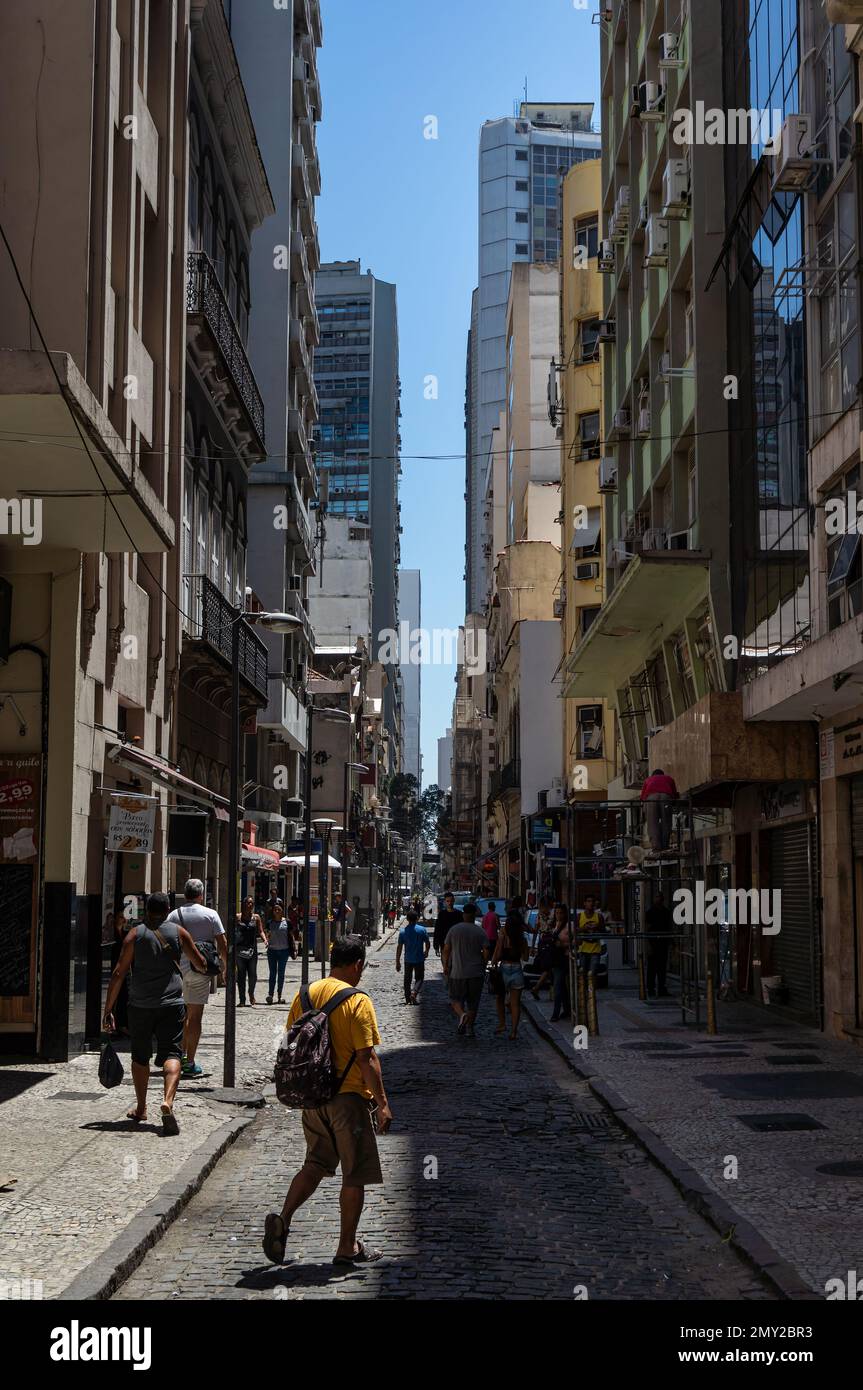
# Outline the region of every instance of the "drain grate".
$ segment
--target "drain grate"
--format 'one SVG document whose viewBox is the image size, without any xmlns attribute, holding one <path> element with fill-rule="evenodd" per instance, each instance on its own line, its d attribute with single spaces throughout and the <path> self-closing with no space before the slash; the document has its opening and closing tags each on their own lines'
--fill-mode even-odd
<svg viewBox="0 0 863 1390">
<path fill-rule="evenodd" d="M 820 1130 L 826 1127 L 809 1115 L 793 1113 L 775 1113 L 771 1114 L 739 1115 L 735 1117 L 747 1127 L 759 1133 L 777 1133 Z"/>
<path fill-rule="evenodd" d="M 104 1097 L 105 1092 L 93 1093 L 86 1093 L 70 1091 L 55 1092 L 51 1099 L 92 1102 L 101 1101 Z"/>
<path fill-rule="evenodd" d="M 602 1113 L 584 1112 L 576 1112 L 573 1116 L 573 1123 L 570 1127 L 570 1132 L 585 1132 L 589 1133 L 614 1131 L 620 1133 L 620 1126 L 613 1116 Z"/>
<path fill-rule="evenodd" d="M 817 1167 L 816 1171 L 821 1174 L 839 1177 L 863 1177 L 863 1161 L 842 1161 Z"/>
</svg>

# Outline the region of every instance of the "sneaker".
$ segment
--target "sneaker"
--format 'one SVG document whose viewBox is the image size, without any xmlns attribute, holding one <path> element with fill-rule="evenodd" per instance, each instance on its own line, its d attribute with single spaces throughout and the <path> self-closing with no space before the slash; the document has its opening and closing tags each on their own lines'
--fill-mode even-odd
<svg viewBox="0 0 863 1390">
<path fill-rule="evenodd" d="M 181 1067 L 181 1076 L 188 1078 L 195 1078 L 203 1076 L 203 1069 L 195 1062 L 189 1062 L 187 1059 Z"/>
</svg>

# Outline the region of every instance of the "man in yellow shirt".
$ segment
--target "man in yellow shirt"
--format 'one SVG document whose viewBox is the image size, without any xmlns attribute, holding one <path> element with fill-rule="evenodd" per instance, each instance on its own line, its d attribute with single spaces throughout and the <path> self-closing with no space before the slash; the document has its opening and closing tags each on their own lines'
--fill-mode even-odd
<svg viewBox="0 0 863 1390">
<path fill-rule="evenodd" d="M 329 1014 L 330 1043 L 336 1074 L 345 1078 L 335 1098 L 323 1106 L 301 1111 L 306 1147 L 305 1162 L 291 1183 L 281 1214 L 270 1213 L 266 1219 L 263 1249 L 273 1263 L 282 1263 L 293 1214 L 311 1197 L 324 1177 L 333 1176 L 341 1165 L 340 1236 L 333 1264 L 350 1265 L 380 1259 L 382 1252 L 366 1246 L 356 1237 L 366 1186 L 383 1182 L 371 1110 L 375 1102 L 377 1133 L 386 1133 L 393 1121 L 375 1048 L 381 1042 L 374 1007 L 367 994 L 354 994 Z M 360 937 L 350 936 L 334 940 L 330 960 L 330 977 L 310 983 L 311 1003 L 319 1008 L 347 986 L 358 988 L 365 965 L 365 947 Z M 299 992 L 295 997 L 286 1023 L 289 1029 L 303 1014 Z"/>
<path fill-rule="evenodd" d="M 586 974 L 591 973 L 596 974 L 600 961 L 602 946 L 599 940 L 584 939 L 590 934 L 601 933 L 605 923 L 604 915 L 597 909 L 595 897 L 587 895 L 584 900 L 584 908 L 578 913 L 576 934 L 577 954 L 577 967 Z"/>
</svg>

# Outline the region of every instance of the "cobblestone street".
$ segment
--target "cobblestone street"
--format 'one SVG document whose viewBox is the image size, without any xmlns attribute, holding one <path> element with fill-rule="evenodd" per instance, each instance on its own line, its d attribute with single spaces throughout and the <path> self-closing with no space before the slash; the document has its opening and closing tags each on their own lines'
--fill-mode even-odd
<svg viewBox="0 0 863 1390">
<path fill-rule="evenodd" d="M 385 1080 L 395 1117 L 392 1132 L 380 1140 L 385 1181 L 382 1189 L 369 1189 L 360 1232 L 386 1252 L 379 1265 L 344 1271 L 331 1266 L 338 1226 L 337 1181 L 326 1181 L 294 1221 L 285 1267 L 268 1265 L 259 1247 L 265 1213 L 278 1207 L 304 1152 L 298 1115 L 281 1108 L 272 1096 L 167 1233 L 118 1293 L 117 1299 L 378 1297 L 425 1298 L 758 1299 L 768 1297 L 756 1275 L 682 1199 L 672 1184 L 610 1120 L 607 1113 L 525 1020 L 517 1044 L 495 1037 L 493 1001 L 484 997 L 475 1041 L 456 1037 L 438 963 L 432 956 L 421 1009 L 404 1008 L 392 944 L 372 953 L 364 982 L 378 1009 Z M 264 1084 L 286 1009 L 262 1008 L 239 1013 L 243 1081 Z M 256 1045 L 261 1059 L 257 1077 L 252 1058 Z"/>
</svg>

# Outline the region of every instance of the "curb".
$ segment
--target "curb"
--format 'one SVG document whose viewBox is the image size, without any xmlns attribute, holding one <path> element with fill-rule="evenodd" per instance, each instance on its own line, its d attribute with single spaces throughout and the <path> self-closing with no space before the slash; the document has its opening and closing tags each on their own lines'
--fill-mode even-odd
<svg viewBox="0 0 863 1390">
<path fill-rule="evenodd" d="M 629 1105 L 596 1071 L 575 1061 L 570 1049 L 543 1017 L 535 1014 L 524 998 L 521 1006 L 537 1031 L 552 1047 L 575 1074 L 587 1082 L 592 1092 L 612 1113 L 617 1121 L 641 1146 L 652 1160 L 672 1181 L 688 1204 L 709 1222 L 729 1245 L 744 1257 L 785 1301 L 822 1301 L 791 1264 L 779 1254 L 754 1226 L 711 1188 L 696 1170 L 665 1143 L 661 1138 L 633 1113 Z"/>
<path fill-rule="evenodd" d="M 235 1117 L 216 1129 L 186 1161 L 173 1179 L 166 1183 L 109 1246 L 56 1296 L 57 1301 L 77 1301 L 108 1300 L 129 1277 L 200 1188 L 218 1161 L 247 1126 L 254 1122 L 254 1115 Z"/>
</svg>

